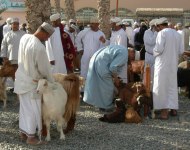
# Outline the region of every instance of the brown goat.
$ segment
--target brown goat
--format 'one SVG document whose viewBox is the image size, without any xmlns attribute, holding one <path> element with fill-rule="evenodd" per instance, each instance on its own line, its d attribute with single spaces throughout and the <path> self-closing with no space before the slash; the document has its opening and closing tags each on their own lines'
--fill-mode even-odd
<svg viewBox="0 0 190 150">
<path fill-rule="evenodd" d="M 0 77 L 12 77 L 13 81 L 15 78 L 15 73 L 18 67 L 18 65 L 16 64 L 10 64 L 12 63 L 8 60 L 4 60 L 3 63 L 3 64 L 0 68 Z"/>
<path fill-rule="evenodd" d="M 141 75 L 139 76 L 141 80 L 143 79 L 144 67 L 144 60 L 140 60 L 138 61 L 129 61 L 128 64 L 128 80 L 129 82 L 133 82 L 138 80 L 139 82 L 139 79 L 137 79 L 137 75 Z"/>
<path fill-rule="evenodd" d="M 146 88 L 142 82 L 130 83 L 124 83 L 121 81 L 119 86 L 116 86 L 116 87 L 118 91 L 118 97 L 122 100 L 128 105 L 132 106 L 134 109 L 135 110 L 140 114 L 140 110 L 142 107 L 143 105 L 146 109 L 144 111 L 144 116 L 147 117 L 149 109 L 147 108 L 151 107 L 152 103 L 148 102 L 145 101 L 152 101 L 147 93 Z M 139 98 L 139 102 L 138 100 L 137 98 Z M 142 97 L 139 97 L 140 96 Z"/>
<path fill-rule="evenodd" d="M 6 87 L 6 83 L 5 85 L 6 78 L 4 78 L 0 77 L 0 100 L 2 100 L 4 102 L 3 109 L 6 109 L 7 100 Z"/>
</svg>

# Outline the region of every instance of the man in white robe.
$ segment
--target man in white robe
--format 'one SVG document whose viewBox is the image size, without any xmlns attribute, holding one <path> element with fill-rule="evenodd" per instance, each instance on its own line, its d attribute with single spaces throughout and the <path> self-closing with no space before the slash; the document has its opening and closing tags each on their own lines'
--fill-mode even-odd
<svg viewBox="0 0 190 150">
<path fill-rule="evenodd" d="M 64 31 L 68 33 L 71 39 L 74 46 L 76 47 L 75 44 L 76 34 L 77 36 L 76 32 L 77 34 L 78 27 L 76 25 L 72 24 L 70 25 L 66 25 L 64 29 Z"/>
<path fill-rule="evenodd" d="M 186 23 L 183 30 L 184 34 L 184 50 L 190 50 L 189 41 L 190 43 L 190 31 L 189 26 L 190 28 L 190 23 Z"/>
<path fill-rule="evenodd" d="M 10 30 L 11 32 L 11 22 L 12 18 L 7 18 L 6 23 L 7 24 L 3 26 L 3 36 L 5 36 L 5 34 L 9 32 Z"/>
<path fill-rule="evenodd" d="M 12 18 L 10 23 L 12 30 L 5 34 L 1 45 L 1 57 L 5 60 L 9 60 L 14 67 L 17 68 L 18 60 L 18 52 L 20 40 L 21 38 L 25 33 L 24 31 L 19 30 L 19 19 L 15 17 L 16 18 Z M 12 79 L 13 78 L 7 78 L 6 86 L 10 88 L 10 91 L 12 91 L 13 86 L 14 88 L 14 83 Z"/>
<path fill-rule="evenodd" d="M 183 46 L 185 46 L 184 42 L 185 38 L 184 40 L 185 36 L 183 29 L 182 23 L 177 23 L 176 28 L 177 28 L 177 32 L 181 35 L 182 39 L 183 50 L 184 49 L 185 51 L 185 47 Z"/>
<path fill-rule="evenodd" d="M 126 33 L 121 26 L 122 24 L 122 20 L 120 18 L 116 17 L 112 18 L 111 18 L 110 22 L 111 22 L 112 31 L 110 41 L 110 45 L 119 45 L 123 46 L 127 49 L 128 48 L 127 44 L 128 38 L 127 40 L 127 35 Z M 124 81 L 123 82 L 127 83 L 127 68 L 128 64 L 126 63 L 124 67 L 123 67 L 121 72 L 119 73 L 119 77 L 122 77 L 120 78 Z"/>
<path fill-rule="evenodd" d="M 130 44 L 133 48 L 134 44 L 134 33 L 133 28 L 132 28 L 130 23 L 128 22 L 124 22 L 126 21 L 122 20 L 123 25 L 125 25 L 125 31 L 127 35 L 129 43 L 129 46 Z"/>
<path fill-rule="evenodd" d="M 156 40 L 156 44 L 154 49 L 153 51 L 155 58 L 154 78 L 153 93 L 153 99 L 154 109 L 157 110 L 161 110 L 161 114 L 160 119 L 168 119 L 168 109 L 169 109 L 173 110 L 171 111 L 172 115 L 177 115 L 178 103 L 178 98 L 177 77 L 177 72 L 179 55 L 183 53 L 184 49 L 183 50 L 182 40 L 180 34 L 175 31 L 175 30 L 168 27 L 168 23 L 167 18 L 159 18 L 156 24 L 159 30 Z"/>
<path fill-rule="evenodd" d="M 52 66 L 52 72 L 55 73 L 61 73 L 66 74 L 67 72 L 66 66 L 64 58 L 64 52 L 62 43 L 61 38 L 60 27 L 59 29 L 60 16 L 59 14 L 55 14 L 50 16 L 50 21 L 51 21 L 55 31 L 48 40 L 45 44 L 46 46 L 46 50 L 49 61 Z"/>
<path fill-rule="evenodd" d="M 144 43 L 146 52 L 145 55 L 145 67 L 148 64 L 150 66 L 151 74 L 151 92 L 152 90 L 153 81 L 154 73 L 154 63 L 155 59 L 153 55 L 153 50 L 155 46 L 156 42 L 157 33 L 156 29 L 157 31 L 155 24 L 157 20 L 158 19 L 155 19 L 151 20 L 149 24 L 150 28 L 149 29 L 145 31 L 144 36 Z"/>
<path fill-rule="evenodd" d="M 42 144 L 41 139 L 39 140 L 35 137 L 36 129 L 38 129 L 38 133 L 41 134 L 42 125 L 41 120 L 42 122 L 41 115 L 41 95 L 36 93 L 37 83 L 39 79 L 46 78 L 48 81 L 53 82 L 53 78 L 52 76 L 51 69 L 46 52 L 45 47 L 42 43 L 48 39 L 54 31 L 53 27 L 47 23 L 44 22 L 33 35 L 26 34 L 21 38 L 20 43 L 18 57 L 18 68 L 15 75 L 15 83 L 14 92 L 18 94 L 20 102 L 19 120 L 20 138 L 27 141 L 25 142 L 32 145 Z"/>
<path fill-rule="evenodd" d="M 19 19 L 17 18 L 12 18 L 11 22 L 11 26 L 12 30 L 10 31 L 4 36 L 1 47 L 1 57 L 5 58 L 3 59 L 8 59 L 11 63 L 12 64 L 18 64 L 18 52 L 20 40 L 21 38 L 25 33 L 24 31 L 19 30 Z"/>
<path fill-rule="evenodd" d="M 90 22 L 90 29 L 85 29 L 80 32 L 79 33 L 76 38 L 76 44 L 78 53 L 80 53 L 82 54 L 81 63 L 81 71 L 80 75 L 86 79 L 89 66 L 89 63 L 91 58 L 96 51 L 101 48 L 105 46 L 106 42 L 104 33 L 101 31 L 100 31 L 98 26 L 99 26 L 98 20 L 96 18 L 92 18 Z"/>
</svg>

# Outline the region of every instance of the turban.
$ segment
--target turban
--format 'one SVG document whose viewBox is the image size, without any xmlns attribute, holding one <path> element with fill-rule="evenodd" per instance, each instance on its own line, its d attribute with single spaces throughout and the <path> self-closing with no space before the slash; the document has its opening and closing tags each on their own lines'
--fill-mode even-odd
<svg viewBox="0 0 190 150">
<path fill-rule="evenodd" d="M 58 14 L 54 14 L 50 16 L 50 21 L 52 22 L 57 20 L 61 18 L 60 14 L 56 13 Z"/>
<path fill-rule="evenodd" d="M 149 26 L 151 26 L 155 25 L 158 19 L 153 19 L 149 22 Z"/>
<path fill-rule="evenodd" d="M 158 25 L 165 24 L 163 23 L 168 23 L 168 22 L 167 18 L 163 17 L 158 19 L 157 20 L 155 24 Z"/>
<path fill-rule="evenodd" d="M 112 23 L 116 23 L 116 26 L 122 25 L 123 24 L 121 19 L 118 17 L 113 17 L 115 18 L 111 18 L 110 22 Z"/>
<path fill-rule="evenodd" d="M 42 22 L 44 23 L 40 26 L 48 33 L 50 34 L 48 35 L 52 35 L 54 31 L 54 28 L 49 24 L 45 22 Z"/>
</svg>

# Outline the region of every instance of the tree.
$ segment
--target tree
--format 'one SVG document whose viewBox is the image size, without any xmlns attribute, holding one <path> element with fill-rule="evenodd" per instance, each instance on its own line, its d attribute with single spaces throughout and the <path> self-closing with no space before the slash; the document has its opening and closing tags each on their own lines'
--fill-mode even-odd
<svg viewBox="0 0 190 150">
<path fill-rule="evenodd" d="M 55 6 L 56 12 L 60 14 L 61 12 L 60 4 L 60 0 L 54 0 L 55 4 Z"/>
<path fill-rule="evenodd" d="M 110 0 L 100 0 L 96 1 L 98 2 L 98 17 L 100 25 L 100 28 L 105 35 L 108 40 L 110 38 L 110 34 L 111 32 L 109 23 L 110 21 Z"/>
<path fill-rule="evenodd" d="M 4 12 L 6 9 L 0 9 L 0 14 Z M 0 20 L 2 20 L 2 17 L 0 15 Z"/>
<path fill-rule="evenodd" d="M 76 16 L 74 6 L 74 0 L 64 0 L 65 4 L 65 10 L 66 20 L 72 19 L 76 19 Z"/>
<path fill-rule="evenodd" d="M 29 33 L 34 33 L 37 29 L 44 21 L 49 22 L 49 18 L 51 13 L 51 7 L 50 0 L 25 0 L 26 12 L 26 19 L 28 23 Z"/>
</svg>

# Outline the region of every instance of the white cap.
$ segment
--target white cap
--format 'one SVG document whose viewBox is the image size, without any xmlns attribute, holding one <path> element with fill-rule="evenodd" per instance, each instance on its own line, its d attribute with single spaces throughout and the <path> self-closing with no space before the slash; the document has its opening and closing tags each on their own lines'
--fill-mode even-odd
<svg viewBox="0 0 190 150">
<path fill-rule="evenodd" d="M 94 17 L 93 16 L 90 20 L 90 23 L 99 23 L 99 22 L 98 18 Z"/>
<path fill-rule="evenodd" d="M 9 24 L 11 23 L 12 17 L 11 19 L 10 17 L 6 19 L 6 23 Z"/>
<path fill-rule="evenodd" d="M 177 23 L 176 26 L 178 27 L 182 27 L 182 23 Z"/>
<path fill-rule="evenodd" d="M 43 24 L 41 26 L 45 31 L 51 35 L 54 33 L 54 29 L 53 26 L 52 26 L 48 23 L 47 22 L 43 22 Z"/>
<path fill-rule="evenodd" d="M 56 14 L 54 14 L 50 16 L 50 21 L 52 22 L 57 20 L 61 18 L 60 14 L 58 13 Z"/>
<path fill-rule="evenodd" d="M 76 23 L 77 22 L 73 19 L 71 19 L 70 18 L 69 23 L 74 22 L 72 23 Z"/>
<path fill-rule="evenodd" d="M 168 23 L 168 22 L 167 18 L 163 17 L 158 19 L 157 18 L 156 25 L 165 24 L 163 23 Z"/>
<path fill-rule="evenodd" d="M 112 23 L 116 23 L 116 26 L 122 25 L 123 24 L 121 19 L 118 17 L 113 17 L 115 18 L 111 18 L 110 21 Z"/>
<path fill-rule="evenodd" d="M 134 24 L 132 25 L 137 26 L 135 25 L 139 26 L 139 23 L 138 22 L 134 22 Z"/>
<path fill-rule="evenodd" d="M 158 19 L 153 19 L 149 22 L 149 26 L 151 26 L 155 25 Z"/>
<path fill-rule="evenodd" d="M 19 18 L 15 17 L 11 19 L 11 24 L 15 22 L 18 22 L 19 24 Z"/>
<path fill-rule="evenodd" d="M 129 25 L 131 24 L 124 19 L 122 20 L 122 24 L 130 26 Z"/>
</svg>

